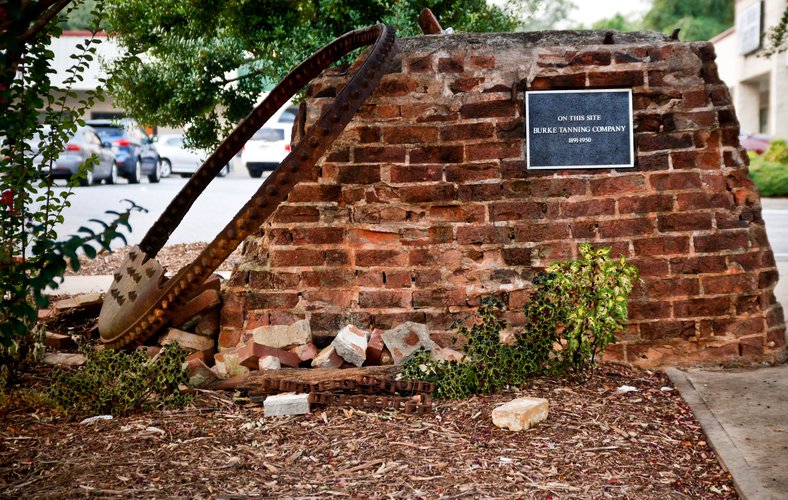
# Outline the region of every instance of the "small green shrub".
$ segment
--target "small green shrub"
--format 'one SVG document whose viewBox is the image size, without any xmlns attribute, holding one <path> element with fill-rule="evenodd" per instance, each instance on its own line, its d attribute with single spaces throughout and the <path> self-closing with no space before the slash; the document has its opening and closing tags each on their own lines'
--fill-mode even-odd
<svg viewBox="0 0 788 500">
<path fill-rule="evenodd" d="M 126 415 L 134 411 L 181 406 L 190 400 L 190 396 L 181 392 L 179 386 L 187 383 L 187 376 L 183 366 L 187 352 L 175 342 L 163 348 L 155 362 L 151 362 L 143 351 L 128 352 L 112 350 L 89 351 L 85 364 L 77 370 L 56 369 L 53 375 L 53 384 L 49 392 L 49 397 L 55 407 L 75 416 L 105 414 Z"/>
<path fill-rule="evenodd" d="M 760 156 L 751 161 L 749 171 L 752 180 L 759 189 L 761 196 L 766 197 L 781 197 L 788 196 L 788 163 L 779 163 L 766 161 Z"/>
<path fill-rule="evenodd" d="M 781 163 L 788 168 L 788 143 L 782 139 L 776 139 L 771 142 L 769 148 L 763 155 L 763 159 L 767 162 Z"/>
<path fill-rule="evenodd" d="M 580 258 L 574 261 L 555 263 L 533 280 L 535 290 L 524 310 L 527 320 L 526 326 L 516 334 L 512 346 L 500 343 L 500 333 L 507 325 L 500 317 L 501 305 L 493 299 L 484 299 L 476 314 L 476 320 L 470 328 L 462 326 L 457 333 L 466 337 L 462 362 L 433 361 L 427 351 L 418 352 L 403 365 L 402 377 L 411 380 L 426 380 L 436 384 L 435 397 L 451 399 L 465 397 L 478 393 L 494 392 L 508 386 L 519 386 L 535 375 L 570 373 L 579 379 L 587 377 L 593 370 L 599 357 L 627 321 L 627 300 L 637 278 L 637 269 L 623 259 L 611 260 L 609 248 L 594 249 L 590 244 L 581 244 L 579 248 Z"/>
</svg>

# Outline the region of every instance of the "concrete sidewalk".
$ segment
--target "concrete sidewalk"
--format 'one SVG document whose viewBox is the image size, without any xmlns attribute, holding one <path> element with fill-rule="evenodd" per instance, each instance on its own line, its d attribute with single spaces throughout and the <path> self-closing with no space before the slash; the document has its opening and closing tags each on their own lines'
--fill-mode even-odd
<svg viewBox="0 0 788 500">
<path fill-rule="evenodd" d="M 788 498 L 788 363 L 778 366 L 736 370 L 666 369 L 667 373 L 695 414 L 721 461 L 731 474 L 737 490 L 742 497 L 751 500 Z M 781 278 L 774 292 L 783 307 L 788 312 L 788 261 L 778 261 L 778 268 Z"/>
</svg>

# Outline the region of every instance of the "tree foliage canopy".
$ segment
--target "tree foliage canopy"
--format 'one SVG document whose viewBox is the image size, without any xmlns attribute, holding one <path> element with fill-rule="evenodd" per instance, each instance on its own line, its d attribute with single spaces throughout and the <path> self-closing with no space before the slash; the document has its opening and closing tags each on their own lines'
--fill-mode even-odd
<svg viewBox="0 0 788 500">
<path fill-rule="evenodd" d="M 681 39 L 686 41 L 703 40 L 708 40 L 732 26 L 734 22 L 734 0 L 654 0 L 651 8 L 644 18 L 643 23 L 643 28 L 670 33 L 676 28 L 681 28 Z"/>
<path fill-rule="evenodd" d="M 111 91 L 119 105 L 136 118 L 147 123 L 186 128 L 188 138 L 195 145 L 212 146 L 250 111 L 263 92 L 280 79 L 296 64 L 320 47 L 345 32 L 382 21 L 396 27 L 401 37 L 419 33 L 417 18 L 422 8 L 429 5 L 444 27 L 451 27 L 459 31 L 512 31 L 520 21 L 513 8 L 536 5 L 537 0 L 522 0 L 506 7 L 489 6 L 484 0 L 299 0 L 284 1 L 262 0 L 196 0 L 188 2 L 177 0 L 160 0 L 153 9 L 149 0 L 109 0 L 107 8 L 107 27 L 117 38 L 127 55 L 111 65 Z"/>
</svg>

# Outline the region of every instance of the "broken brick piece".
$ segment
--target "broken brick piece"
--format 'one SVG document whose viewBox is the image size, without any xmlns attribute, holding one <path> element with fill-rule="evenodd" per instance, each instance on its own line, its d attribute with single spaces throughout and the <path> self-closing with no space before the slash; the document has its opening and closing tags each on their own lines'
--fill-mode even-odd
<svg viewBox="0 0 788 500">
<path fill-rule="evenodd" d="M 252 332 L 255 342 L 264 345 L 276 348 L 289 349 L 298 345 L 303 345 L 312 341 L 312 335 L 309 320 L 300 320 L 288 325 L 268 325 L 255 328 Z"/>
<path fill-rule="evenodd" d="M 435 346 L 431 339 L 426 325 L 413 322 L 406 322 L 383 333 L 382 337 L 385 344 L 392 356 L 395 364 L 402 364 L 420 349 L 425 349 L 429 351 L 433 351 Z"/>
<path fill-rule="evenodd" d="M 366 355 L 366 360 L 365 364 L 368 366 L 373 365 L 381 365 L 381 355 L 385 346 L 382 339 L 382 330 L 378 329 L 374 329 L 371 333 L 367 346 Z"/>
<path fill-rule="evenodd" d="M 46 332 L 44 342 L 45 346 L 56 350 L 75 349 L 77 345 L 73 338 L 70 335 L 60 334 L 52 332 Z"/>
<path fill-rule="evenodd" d="M 214 360 L 215 350 L 211 348 L 189 354 L 186 358 L 187 362 L 194 359 L 200 360 L 204 363 L 209 366 L 214 364 Z"/>
<path fill-rule="evenodd" d="M 368 333 L 353 325 L 347 325 L 339 331 L 332 343 L 337 354 L 349 363 L 358 367 L 362 366 L 366 358 L 367 341 Z"/>
<path fill-rule="evenodd" d="M 317 355 L 318 351 L 315 345 L 310 342 L 310 343 L 294 347 L 289 351 L 297 355 L 299 359 L 303 362 L 310 361 L 314 359 Z"/>
<path fill-rule="evenodd" d="M 200 314 L 206 312 L 212 308 L 221 304 L 221 297 L 218 290 L 209 289 L 204 291 L 192 299 L 175 311 L 172 318 L 172 324 L 176 326 L 182 326 L 191 319 Z"/>
<path fill-rule="evenodd" d="M 314 368 L 337 368 L 341 367 L 344 361 L 336 352 L 334 346 L 330 345 L 319 352 L 316 357 L 312 361 L 311 366 Z"/>
<path fill-rule="evenodd" d="M 275 356 L 266 356 L 259 359 L 258 364 L 259 370 L 277 370 L 281 369 L 281 363 L 279 359 Z"/>
<path fill-rule="evenodd" d="M 281 365 L 296 368 L 298 367 L 301 361 L 295 353 L 260 344 L 251 339 L 245 344 L 234 351 L 237 352 L 240 364 L 250 369 L 258 369 L 260 359 L 269 356 L 277 357 L 280 361 Z"/>
<path fill-rule="evenodd" d="M 214 348 L 214 340 L 210 338 L 200 336 L 174 328 L 170 328 L 164 336 L 160 338 L 159 343 L 163 346 L 173 342 L 177 342 L 182 347 L 191 353 Z"/>
<path fill-rule="evenodd" d="M 195 327 L 194 332 L 195 334 L 208 337 L 215 337 L 219 334 L 220 328 L 220 308 L 215 308 L 203 314 L 201 318 Z"/>
<path fill-rule="evenodd" d="M 189 385 L 193 387 L 203 387 L 219 379 L 215 372 L 208 367 L 201 359 L 193 359 L 186 362 L 186 369 L 189 380 Z"/>
</svg>

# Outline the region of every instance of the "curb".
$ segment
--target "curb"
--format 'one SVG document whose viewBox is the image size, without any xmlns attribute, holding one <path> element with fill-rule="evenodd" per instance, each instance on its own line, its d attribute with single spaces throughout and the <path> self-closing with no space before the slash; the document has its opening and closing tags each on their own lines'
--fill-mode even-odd
<svg viewBox="0 0 788 500">
<path fill-rule="evenodd" d="M 665 371 L 671 381 L 688 404 L 706 434 L 708 441 L 722 465 L 732 476 L 734 486 L 737 492 L 743 500 L 754 500 L 771 498 L 770 493 L 764 489 L 756 473 L 750 466 L 696 388 L 687 373 L 669 366 Z"/>
</svg>

